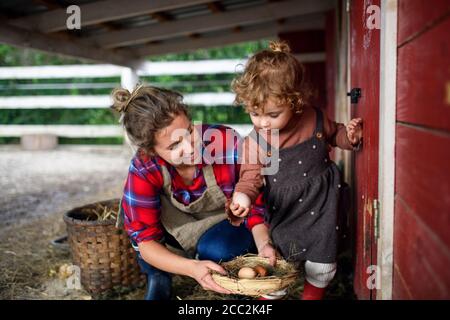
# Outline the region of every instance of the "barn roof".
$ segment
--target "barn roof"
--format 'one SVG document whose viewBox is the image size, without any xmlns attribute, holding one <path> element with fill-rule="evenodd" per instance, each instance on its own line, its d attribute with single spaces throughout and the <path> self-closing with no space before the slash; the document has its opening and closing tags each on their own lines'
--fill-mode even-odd
<svg viewBox="0 0 450 320">
<path fill-rule="evenodd" d="M 0 42 L 18 46 L 32 48 L 75 57 L 133 67 L 137 67 L 146 56 L 185 52 L 201 48 L 208 48 L 246 41 L 276 37 L 279 33 L 297 30 L 312 29 L 321 29 L 324 25 L 324 13 L 334 6 L 334 0 L 222 0 L 218 1 L 206 0 L 107 0 L 100 1 L 85 0 L 1 0 L 0 5 Z M 79 5 L 81 13 L 81 30 L 67 30 L 66 21 L 70 15 L 65 11 L 69 5 Z"/>
</svg>

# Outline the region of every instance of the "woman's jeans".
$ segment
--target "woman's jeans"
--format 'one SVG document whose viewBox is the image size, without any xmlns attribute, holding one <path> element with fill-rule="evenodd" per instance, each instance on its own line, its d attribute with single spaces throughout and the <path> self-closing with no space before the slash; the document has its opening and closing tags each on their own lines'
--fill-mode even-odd
<svg viewBox="0 0 450 320">
<path fill-rule="evenodd" d="M 251 233 L 243 224 L 238 227 L 233 227 L 226 219 L 207 230 L 200 238 L 197 244 L 197 255 L 199 260 L 211 260 L 215 262 L 232 260 L 234 257 L 248 253 L 256 253 L 256 247 Z M 154 267 L 143 260 L 140 254 L 138 254 L 138 262 L 142 270 L 147 276 L 148 283 L 145 298 L 147 300 L 170 300 L 172 279 L 170 274 Z"/>
</svg>

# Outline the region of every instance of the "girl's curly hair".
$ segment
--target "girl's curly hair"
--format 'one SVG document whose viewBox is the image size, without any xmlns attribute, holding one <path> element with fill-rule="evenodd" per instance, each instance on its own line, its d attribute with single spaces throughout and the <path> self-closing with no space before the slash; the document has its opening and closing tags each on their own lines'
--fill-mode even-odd
<svg viewBox="0 0 450 320">
<path fill-rule="evenodd" d="M 251 57 L 246 64 L 243 74 L 239 76 L 232 81 L 231 87 L 236 95 L 234 104 L 244 104 L 246 111 L 259 110 L 263 110 L 264 106 L 269 98 L 274 99 L 277 103 L 290 105 L 296 113 L 302 112 L 304 106 L 308 104 L 309 100 L 312 96 L 312 91 L 305 80 L 305 71 L 303 66 L 290 51 L 289 45 L 285 42 L 278 42 L 274 41 L 269 44 L 270 49 L 262 50 Z"/>
</svg>

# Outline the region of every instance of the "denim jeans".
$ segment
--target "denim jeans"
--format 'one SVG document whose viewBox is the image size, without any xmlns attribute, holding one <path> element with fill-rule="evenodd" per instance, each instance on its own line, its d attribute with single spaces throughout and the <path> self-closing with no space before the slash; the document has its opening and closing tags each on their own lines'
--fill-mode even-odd
<svg viewBox="0 0 450 320">
<path fill-rule="evenodd" d="M 251 232 L 243 225 L 236 227 L 232 226 L 226 219 L 212 227 L 203 234 L 198 241 L 196 251 L 199 260 L 211 260 L 215 262 L 221 262 L 228 261 L 237 256 L 247 253 L 256 253 L 256 247 Z M 140 254 L 138 254 L 138 262 L 142 270 L 147 276 L 148 285 L 147 286 L 147 291 L 145 295 L 145 300 L 166 300 L 170 299 L 171 293 L 171 284 L 172 280 L 170 274 L 154 267 L 143 260 Z"/>
</svg>

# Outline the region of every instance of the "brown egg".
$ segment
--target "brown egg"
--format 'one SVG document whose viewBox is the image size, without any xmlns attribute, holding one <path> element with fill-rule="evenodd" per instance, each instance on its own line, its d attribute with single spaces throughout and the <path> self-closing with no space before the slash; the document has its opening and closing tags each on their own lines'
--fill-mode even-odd
<svg viewBox="0 0 450 320">
<path fill-rule="evenodd" d="M 261 277 L 265 277 L 267 274 L 267 269 L 260 265 L 258 265 L 253 268 L 257 274 L 257 275 Z"/>
<path fill-rule="evenodd" d="M 256 271 L 252 268 L 248 267 L 244 267 L 240 269 L 238 273 L 238 277 L 241 279 L 252 279 L 256 277 Z"/>
</svg>

